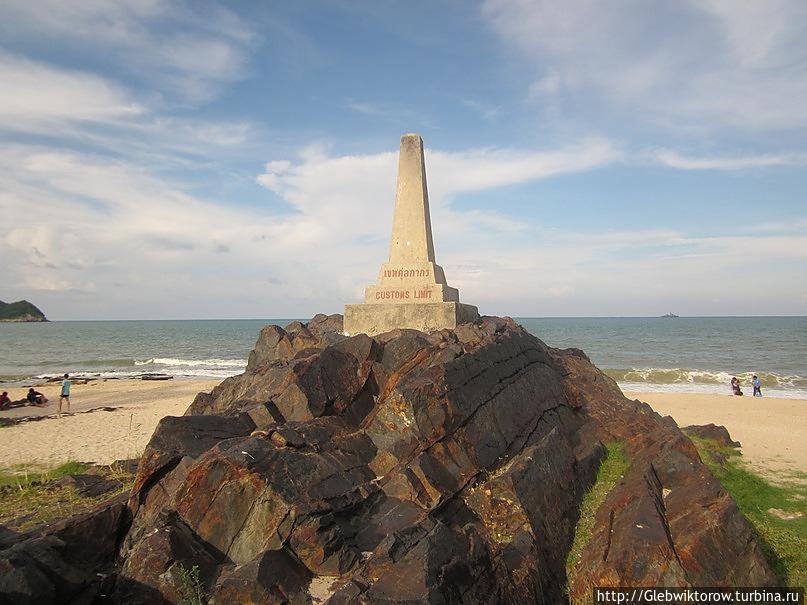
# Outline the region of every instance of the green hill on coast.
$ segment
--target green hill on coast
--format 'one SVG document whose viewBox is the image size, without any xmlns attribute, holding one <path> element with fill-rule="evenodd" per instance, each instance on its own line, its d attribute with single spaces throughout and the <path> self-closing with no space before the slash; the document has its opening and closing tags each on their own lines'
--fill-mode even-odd
<svg viewBox="0 0 807 605">
<path fill-rule="evenodd" d="M 31 303 L 25 300 L 21 300 L 13 303 L 7 303 L 0 300 L 0 322 L 43 322 L 48 321 L 40 309 Z"/>
</svg>

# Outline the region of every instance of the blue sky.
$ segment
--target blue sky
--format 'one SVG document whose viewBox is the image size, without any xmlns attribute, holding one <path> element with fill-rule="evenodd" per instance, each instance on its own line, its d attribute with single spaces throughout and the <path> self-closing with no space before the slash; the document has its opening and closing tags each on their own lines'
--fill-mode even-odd
<svg viewBox="0 0 807 605">
<path fill-rule="evenodd" d="M 407 131 L 424 136 L 437 254 L 451 284 L 484 313 L 539 316 L 807 314 L 807 3 L 794 1 L 693 0 L 673 3 L 569 1 L 487 0 L 480 2 L 208 2 L 6 0 L 0 14 L 0 299 L 31 299 L 55 319 L 146 318 L 305 317 L 359 301 L 388 254 L 398 138 Z"/>
</svg>

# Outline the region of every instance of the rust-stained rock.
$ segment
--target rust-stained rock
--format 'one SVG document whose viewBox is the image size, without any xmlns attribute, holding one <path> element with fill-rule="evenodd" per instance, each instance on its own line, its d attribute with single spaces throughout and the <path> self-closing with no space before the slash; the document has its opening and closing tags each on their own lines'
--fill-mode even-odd
<svg viewBox="0 0 807 605">
<path fill-rule="evenodd" d="M 733 440 L 725 426 L 710 423 L 705 425 L 693 425 L 682 427 L 682 431 L 689 436 L 699 437 L 698 438 L 711 440 L 716 442 L 722 446 L 734 448 L 738 448 L 742 447 L 740 442 Z"/>
<path fill-rule="evenodd" d="M 195 449 L 154 485 L 166 484 L 165 497 L 143 499 L 124 551 L 126 582 L 156 587 L 171 601 L 171 589 L 138 575 L 141 542 L 150 538 L 140 529 L 139 518 L 153 519 L 153 508 L 173 513 L 213 558 L 208 589 L 213 601 L 370 603 L 505 602 L 563 603 L 567 598 L 566 560 L 574 535 L 580 500 L 593 479 L 608 442 L 621 439 L 631 464 L 624 478 L 605 499 L 571 591 L 579 596 L 598 583 L 626 585 L 763 585 L 775 581 L 745 520 L 699 458 L 692 445 L 671 420 L 660 417 L 645 404 L 630 400 L 577 349 L 553 350 L 506 317 L 485 319 L 427 335 L 413 330 L 396 330 L 376 337 L 328 335 L 320 329 L 331 320 L 264 329 L 245 373 L 198 397 L 189 414 L 219 415 L 259 429 L 224 429 L 214 444 L 205 428 Z M 164 459 L 169 455 L 152 452 L 168 441 L 159 429 L 144 459 Z"/>
<path fill-rule="evenodd" d="M 401 329 L 374 337 L 342 337 L 340 318 L 320 316 L 311 322 L 264 328 L 245 372 L 198 396 L 184 417 L 163 419 L 143 455 L 128 506 L 134 518 L 120 546 L 115 574 L 115 600 L 122 603 L 182 603 L 182 570 L 199 568 L 202 591 L 210 603 L 560 603 L 589 594 L 593 585 L 650 586 L 764 586 L 777 582 L 747 522 L 673 421 L 658 415 L 646 404 L 630 400 L 577 349 L 552 350 L 509 318 L 489 318 L 428 334 Z M 630 466 L 595 514 L 595 523 L 570 587 L 566 576 L 566 561 L 574 536 L 581 499 L 593 481 L 608 442 L 621 441 Z M 37 567 L 26 566 L 20 585 L 38 585 Z M 43 583 L 43 595 L 56 585 Z"/>
</svg>

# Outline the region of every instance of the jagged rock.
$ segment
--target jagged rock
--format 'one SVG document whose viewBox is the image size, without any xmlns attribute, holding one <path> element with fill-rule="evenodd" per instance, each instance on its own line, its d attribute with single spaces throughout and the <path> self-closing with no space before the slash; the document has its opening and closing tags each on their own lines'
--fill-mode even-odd
<svg viewBox="0 0 807 605">
<path fill-rule="evenodd" d="M 592 431 L 603 442 L 617 439 L 623 441 L 630 466 L 624 477 L 609 494 L 597 512 L 591 538 L 583 552 L 571 594 L 578 599 L 589 593 L 591 585 L 648 586 L 660 585 L 673 586 L 768 586 L 776 584 L 777 579 L 765 559 L 752 529 L 727 493 L 700 459 L 693 445 L 670 418 L 662 418 L 645 403 L 626 400 L 614 382 L 581 357 L 553 351 L 564 373 L 564 389 L 571 401 L 588 420 L 582 431 Z"/>
<path fill-rule="evenodd" d="M 20 534 L 16 531 L 3 525 L 0 525 L 0 550 L 4 549 L 11 546 L 19 541 Z"/>
<path fill-rule="evenodd" d="M 78 474 L 64 477 L 50 484 L 51 488 L 71 487 L 75 489 L 79 496 L 89 498 L 94 498 L 122 487 L 122 483 L 114 479 L 107 479 L 96 474 Z"/>
<path fill-rule="evenodd" d="M 46 603 L 88 603 L 98 596 L 103 586 L 104 573 L 111 569 L 120 539 L 128 524 L 129 518 L 125 493 L 87 513 L 77 515 L 23 534 L 7 537 L 7 547 L 0 549 L 0 603 L 19 605 Z"/>
<path fill-rule="evenodd" d="M 716 442 L 722 446 L 734 448 L 738 448 L 742 447 L 741 443 L 733 440 L 725 426 L 717 425 L 711 423 L 704 425 L 693 425 L 682 427 L 682 431 L 689 436 L 694 436 L 703 439 L 711 440 Z"/>
<path fill-rule="evenodd" d="M 376 388 L 368 379 L 372 364 L 379 360 L 380 350 L 373 339 L 361 334 L 348 339 L 339 333 L 326 331 L 335 328 L 341 329 L 341 316 L 319 316 L 305 325 L 296 322 L 287 327 L 291 332 L 275 326 L 268 326 L 262 330 L 243 375 L 225 380 L 209 394 L 199 394 L 185 414 L 189 415 L 230 414 L 250 410 L 250 415 L 259 414 L 269 420 L 257 406 L 264 405 L 275 421 L 301 421 L 332 413 L 347 413 L 357 420 L 367 414 L 373 405 L 372 397 Z"/>
<path fill-rule="evenodd" d="M 596 369 L 579 349 L 553 350 L 508 318 L 487 318 L 430 334 L 401 329 L 374 337 L 341 335 L 341 318 L 320 316 L 309 322 L 264 328 L 245 372 L 196 397 L 185 416 L 161 421 L 142 458 L 128 505 L 134 519 L 120 547 L 114 601 L 122 603 L 178 603 L 186 600 L 186 572 L 195 568 L 209 603 L 562 603 L 589 595 L 592 585 L 763 586 L 777 583 L 749 525 L 672 419 L 659 416 L 646 404 L 624 398 L 615 382 Z M 621 441 L 630 466 L 600 507 L 570 587 L 565 563 L 574 538 L 581 500 L 593 481 L 609 442 Z M 37 566 L 23 565 L 19 585 L 40 583 Z"/>
<path fill-rule="evenodd" d="M 766 585 L 776 582 L 745 519 L 671 419 L 662 418 L 644 403 L 626 400 L 614 382 L 594 367 L 580 350 L 553 350 L 507 318 L 490 318 L 429 334 L 401 329 L 372 338 L 362 335 L 345 338 L 336 318 L 263 329 L 246 372 L 197 397 L 185 417 L 163 421 L 148 446 L 130 502 L 136 516 L 123 546 L 118 598 L 136 603 L 158 598 L 177 603 L 176 564 L 200 565 L 211 602 L 370 603 L 559 603 L 587 593 L 592 585 Z M 567 587 L 566 560 L 574 535 L 580 501 L 592 482 L 608 442 L 622 440 L 630 468 L 601 506 L 572 587 Z"/>
<path fill-rule="evenodd" d="M 284 329 L 274 325 L 267 325 L 261 332 L 255 347 L 249 356 L 247 368 L 247 372 L 254 372 L 277 361 L 288 360 L 303 351 L 311 349 L 321 349 L 342 339 L 342 315 L 336 315 L 326 316 L 318 313 L 309 323 L 293 322 Z"/>
</svg>

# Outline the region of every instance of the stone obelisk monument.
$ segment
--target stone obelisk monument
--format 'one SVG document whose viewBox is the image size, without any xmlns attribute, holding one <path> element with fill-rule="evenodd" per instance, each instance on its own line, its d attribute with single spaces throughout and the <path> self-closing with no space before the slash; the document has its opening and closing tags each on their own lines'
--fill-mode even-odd
<svg viewBox="0 0 807 605">
<path fill-rule="evenodd" d="M 344 330 L 347 335 L 362 333 L 374 335 L 398 328 L 412 328 L 426 332 L 455 327 L 459 324 L 477 319 L 479 315 L 475 306 L 460 303 L 458 290 L 448 286 L 442 267 L 436 264 L 430 216 L 422 138 L 416 134 L 405 134 L 401 139 L 396 200 L 389 260 L 382 265 L 377 284 L 365 288 L 365 300 L 363 304 L 345 305 Z"/>
</svg>

